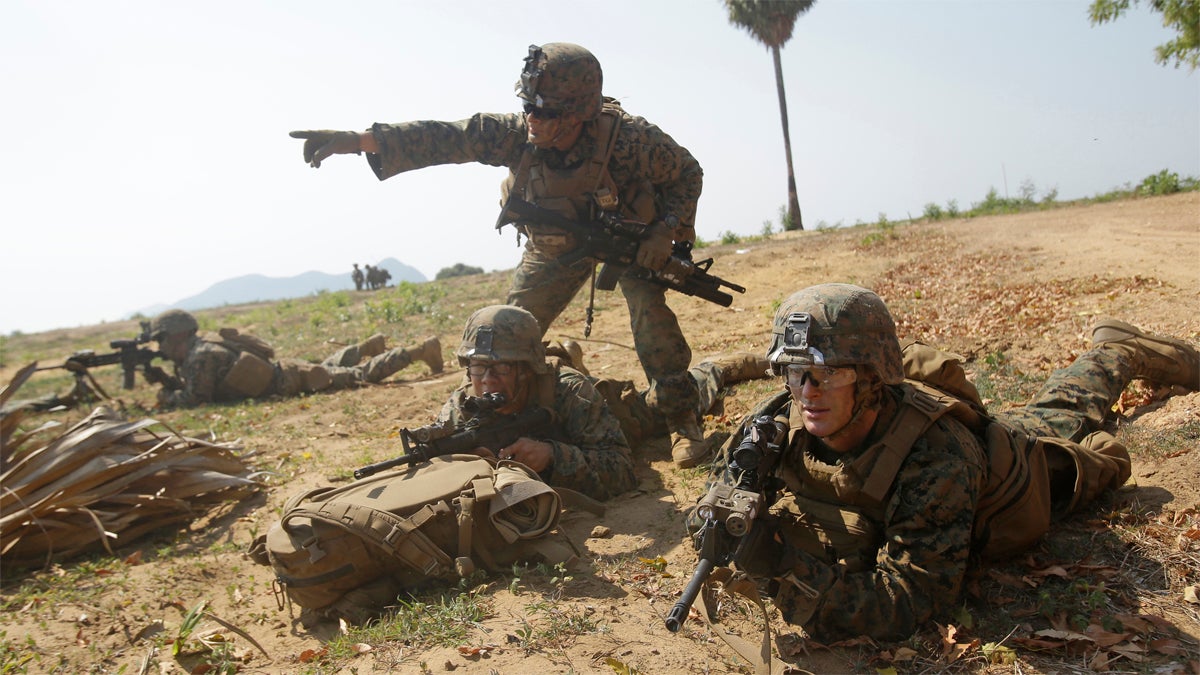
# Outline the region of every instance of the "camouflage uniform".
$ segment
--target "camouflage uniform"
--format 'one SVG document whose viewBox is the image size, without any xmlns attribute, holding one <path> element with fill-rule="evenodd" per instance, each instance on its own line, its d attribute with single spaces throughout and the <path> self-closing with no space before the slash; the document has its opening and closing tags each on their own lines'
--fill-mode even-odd
<svg viewBox="0 0 1200 675">
<path fill-rule="evenodd" d="M 515 173 L 527 148 L 527 121 L 522 114 L 479 114 L 457 122 L 421 121 L 398 124 L 376 124 L 371 128 L 381 152 L 366 157 L 380 181 L 402 172 L 440 164 L 475 162 L 508 168 Z M 692 155 L 657 126 L 622 111 L 620 127 L 607 169 L 619 189 L 646 181 L 653 186 L 659 216 L 673 215 L 686 229 L 692 226 L 702 186 L 702 170 Z M 626 275 L 618 282 L 629 306 L 631 325 L 638 357 L 651 384 L 651 399 L 668 418 L 695 409 L 698 402 L 694 382 L 686 373 L 692 354 L 672 310 L 666 305 L 664 288 Z M 527 242 L 506 303 L 522 307 L 535 314 L 544 334 L 590 276 L 596 261 L 588 258 L 567 266 L 554 263 L 554 256 L 538 250 L 531 241 Z M 600 140 L 595 122 L 587 122 L 577 143 L 566 152 L 536 148 L 531 153 L 552 169 L 568 169 L 592 157 Z"/>
<path fill-rule="evenodd" d="M 557 371 L 553 405 L 555 420 L 553 428 L 543 437 L 536 439 L 549 443 L 553 449 L 553 463 L 542 474 L 542 478 L 552 486 L 570 488 L 600 500 L 606 500 L 632 489 L 637 485 L 629 449 L 617 420 L 586 376 L 572 369 L 564 367 Z M 468 383 L 452 394 L 437 419 L 457 425 L 464 421 L 463 402 L 470 393 L 472 386 Z"/>
<path fill-rule="evenodd" d="M 440 364 L 435 364 L 431 352 L 431 340 L 420 352 L 401 349 L 394 349 L 372 356 L 360 365 L 350 365 L 349 361 L 358 361 L 360 345 L 352 345 L 340 350 L 320 364 L 294 359 L 281 359 L 273 364 L 274 372 L 269 386 L 259 396 L 293 396 L 303 393 L 340 390 L 380 381 L 411 364 L 414 358 L 428 358 L 432 369 L 440 371 Z M 177 376 L 168 377 L 158 395 L 159 404 L 164 407 L 192 407 L 208 403 L 240 400 L 248 397 L 222 385 L 239 357 L 239 353 L 223 344 L 192 335 L 184 360 L 177 365 Z M 440 353 L 440 344 L 435 349 Z"/>
<path fill-rule="evenodd" d="M 646 438 L 665 436 L 671 432 L 665 418 L 646 401 L 649 391 L 638 391 L 631 380 L 592 379 L 592 384 L 600 391 L 614 413 L 620 421 L 622 430 L 631 448 L 637 449 Z M 729 378 L 720 365 L 711 361 L 703 361 L 687 371 L 697 388 L 697 406 L 694 411 L 698 419 L 710 414 L 721 400 L 721 392 L 726 386 L 750 377 Z M 762 377 L 765 370 L 752 377 Z"/>
<path fill-rule="evenodd" d="M 816 639 L 833 640 L 865 635 L 881 639 L 903 639 L 932 619 L 948 617 L 959 604 L 965 574 L 974 552 L 976 508 L 988 476 L 987 450 L 979 436 L 948 414 L 937 419 L 912 446 L 882 504 L 871 504 L 860 490 L 872 466 L 859 461 L 888 436 L 905 391 L 911 388 L 894 369 L 900 362 L 887 357 L 875 421 L 867 437 L 856 448 L 839 454 L 809 434 L 788 390 L 760 403 L 747 419 L 768 413 L 789 429 L 777 472 L 785 485 L 770 511 L 777 516 L 778 538 L 746 559 L 746 568 L 770 579 L 768 589 L 787 622 L 800 625 Z M 1104 428 L 1113 405 L 1132 378 L 1148 376 L 1144 360 L 1127 344 L 1099 344 L 1050 377 L 1029 406 L 998 415 L 996 420 L 1039 436 L 1053 436 L 1077 441 Z M 824 363 L 842 367 L 848 362 L 875 364 L 873 357 L 832 351 L 811 334 L 794 343 L 823 350 Z M 710 480 L 736 483 L 728 469 L 730 449 L 745 436 L 745 421 L 722 451 Z M 1187 345 L 1180 350 L 1179 382 L 1196 389 L 1196 350 Z M 864 354 L 870 349 L 871 329 L 842 327 L 841 348 L 856 341 Z M 778 316 L 773 357 L 787 356 L 790 331 L 782 330 Z M 1077 486 L 1054 484 L 1052 467 L 1051 487 L 1071 492 Z M 875 326 L 879 333 L 895 333 L 888 316 L 888 326 Z M 801 359 L 771 359 L 773 364 L 802 363 Z M 1118 484 L 1127 478 L 1128 455 L 1124 456 L 1125 473 L 1114 480 Z M 816 320 L 833 326 L 837 317 L 827 316 Z M 693 513 L 688 526 L 694 531 L 698 524 Z"/>
</svg>

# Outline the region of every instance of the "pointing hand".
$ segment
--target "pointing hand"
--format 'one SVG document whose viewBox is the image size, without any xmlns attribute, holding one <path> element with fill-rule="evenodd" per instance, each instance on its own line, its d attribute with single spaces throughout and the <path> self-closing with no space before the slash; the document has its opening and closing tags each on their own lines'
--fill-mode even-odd
<svg viewBox="0 0 1200 675">
<path fill-rule="evenodd" d="M 360 133 L 351 131 L 311 130 L 289 132 L 291 137 L 305 140 L 303 151 L 304 161 L 314 168 L 319 168 L 322 161 L 334 154 L 360 154 Z"/>
</svg>

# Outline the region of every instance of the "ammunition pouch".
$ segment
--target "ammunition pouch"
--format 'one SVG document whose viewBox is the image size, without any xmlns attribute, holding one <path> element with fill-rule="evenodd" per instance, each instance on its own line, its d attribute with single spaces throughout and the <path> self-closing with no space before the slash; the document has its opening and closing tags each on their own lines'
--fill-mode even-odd
<svg viewBox="0 0 1200 675">
<path fill-rule="evenodd" d="M 882 535 L 869 517 L 851 507 L 824 502 L 794 494 L 785 497 L 772 510 L 780 514 L 780 530 L 784 540 L 790 545 L 806 552 L 830 565 L 843 565 L 851 572 L 866 569 L 873 565 Z"/>
<path fill-rule="evenodd" d="M 275 368 L 271 363 L 248 351 L 243 351 L 220 383 L 220 389 L 232 398 L 253 398 L 261 396 L 269 390 L 275 375 Z"/>
</svg>

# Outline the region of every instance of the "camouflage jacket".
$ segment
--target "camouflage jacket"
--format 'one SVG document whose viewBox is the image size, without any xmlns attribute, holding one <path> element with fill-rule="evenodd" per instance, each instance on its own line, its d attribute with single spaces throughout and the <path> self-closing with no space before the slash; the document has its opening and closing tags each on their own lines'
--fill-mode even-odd
<svg viewBox="0 0 1200 675">
<path fill-rule="evenodd" d="M 470 118 L 454 122 L 418 121 L 396 124 L 374 124 L 372 130 L 380 150 L 379 155 L 368 155 L 368 160 L 377 177 L 383 180 L 402 172 L 435 165 L 473 162 L 506 167 L 515 171 L 527 146 L 527 125 L 523 115 L 478 113 Z M 654 186 L 661 216 L 673 213 L 683 225 L 694 225 L 697 202 L 702 190 L 702 168 L 693 156 L 658 127 L 641 118 L 624 113 L 608 169 L 619 190 L 646 179 Z M 598 142 L 595 122 L 585 123 L 581 138 L 567 151 L 536 149 L 550 168 L 570 168 L 591 157 Z"/>
<path fill-rule="evenodd" d="M 158 395 L 159 404 L 164 407 L 190 407 L 227 399 L 219 393 L 219 386 L 238 358 L 237 352 L 219 344 L 202 339 L 194 336 L 182 365 L 177 363 L 177 381 L 164 384 Z"/>
<path fill-rule="evenodd" d="M 872 432 L 859 449 L 839 456 L 807 434 L 786 393 L 760 405 L 752 415 L 766 414 L 789 419 L 790 433 L 777 471 L 786 485 L 770 512 L 779 516 L 783 546 L 771 587 L 775 602 L 788 622 L 802 625 L 809 634 L 823 641 L 866 635 L 879 639 L 903 639 L 933 618 L 947 616 L 958 604 L 971 551 L 975 509 L 986 474 L 986 453 L 979 438 L 948 414 L 939 419 L 914 443 L 885 502 L 876 509 L 837 500 L 838 483 L 853 478 L 847 468 L 866 449 L 882 439 L 897 411 L 901 395 L 900 387 L 885 387 L 884 401 Z M 811 539 L 813 514 L 822 510 L 825 504 L 835 513 L 854 513 L 863 519 L 844 536 L 858 541 L 840 551 L 829 545 L 824 533 L 817 537 L 828 549 L 822 554 L 800 544 L 800 539 Z M 714 466 L 711 480 L 729 480 L 725 469 L 729 449 L 741 441 L 745 429 L 737 431 Z"/>
<path fill-rule="evenodd" d="M 542 473 L 542 478 L 552 486 L 570 488 L 597 499 L 606 500 L 633 489 L 636 485 L 630 450 L 622 434 L 619 423 L 607 406 L 604 399 L 583 375 L 570 368 L 561 368 L 558 373 L 554 398 L 555 426 L 543 437 L 535 439 L 552 445 L 553 458 L 551 466 Z M 438 416 L 438 421 L 459 425 L 465 418 L 461 406 L 470 389 L 469 383 L 453 393 Z"/>
</svg>

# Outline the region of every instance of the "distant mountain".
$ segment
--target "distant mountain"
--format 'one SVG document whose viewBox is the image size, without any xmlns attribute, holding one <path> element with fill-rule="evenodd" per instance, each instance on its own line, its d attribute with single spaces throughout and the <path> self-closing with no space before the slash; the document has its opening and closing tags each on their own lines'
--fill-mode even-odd
<svg viewBox="0 0 1200 675">
<path fill-rule="evenodd" d="M 140 309 L 133 315 L 153 316 L 169 308 L 195 310 L 260 301 L 276 300 L 309 296 L 321 291 L 354 290 L 349 268 L 343 273 L 339 274 L 311 271 L 290 277 L 282 278 L 252 274 L 217 282 L 201 293 L 166 304 L 157 304 Z M 386 258 L 375 265 L 391 272 L 390 286 L 405 281 L 418 283 L 428 281 L 418 270 L 393 258 Z"/>
</svg>

